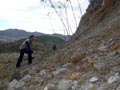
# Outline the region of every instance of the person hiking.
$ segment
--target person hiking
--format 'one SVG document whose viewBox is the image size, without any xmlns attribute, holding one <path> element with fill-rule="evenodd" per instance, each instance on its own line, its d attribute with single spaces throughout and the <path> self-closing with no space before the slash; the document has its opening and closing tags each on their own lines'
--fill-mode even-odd
<svg viewBox="0 0 120 90">
<path fill-rule="evenodd" d="M 30 35 L 28 39 L 27 39 L 21 44 L 19 48 L 20 50 L 20 55 L 18 59 L 16 64 L 16 68 L 19 68 L 23 58 L 25 52 L 28 56 L 28 64 L 32 64 L 32 54 L 33 52 L 31 48 L 32 42 L 33 41 L 35 40 L 35 36 L 34 35 Z"/>
<path fill-rule="evenodd" d="M 54 52 L 57 48 L 55 44 L 54 43 L 53 47 Z"/>
</svg>

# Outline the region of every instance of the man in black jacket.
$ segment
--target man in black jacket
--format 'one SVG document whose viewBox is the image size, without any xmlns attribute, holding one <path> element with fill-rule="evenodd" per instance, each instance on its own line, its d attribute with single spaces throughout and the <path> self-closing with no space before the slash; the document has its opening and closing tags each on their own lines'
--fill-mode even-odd
<svg viewBox="0 0 120 90">
<path fill-rule="evenodd" d="M 23 58 L 24 54 L 24 53 L 28 54 L 28 64 L 31 64 L 32 62 L 32 54 L 33 52 L 31 48 L 32 42 L 35 38 L 34 34 L 33 36 L 32 34 L 31 37 L 30 35 L 28 39 L 27 39 L 21 44 L 19 50 L 20 48 L 20 55 L 16 64 L 16 68 L 19 68 Z"/>
</svg>

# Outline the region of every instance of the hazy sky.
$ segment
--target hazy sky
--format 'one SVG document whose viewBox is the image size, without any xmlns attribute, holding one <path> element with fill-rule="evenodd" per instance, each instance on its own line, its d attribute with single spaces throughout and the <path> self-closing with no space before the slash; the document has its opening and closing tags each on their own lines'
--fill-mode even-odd
<svg viewBox="0 0 120 90">
<path fill-rule="evenodd" d="M 43 1 L 41 4 L 40 0 L 0 0 L 0 30 L 2 30 L 10 28 L 16 28 L 25 30 L 33 32 L 34 31 L 36 31 L 44 33 L 60 33 L 64 34 L 64 29 L 63 25 L 58 16 L 55 12 L 53 8 L 52 9 L 50 3 L 46 0 L 45 1 L 47 2 L 43 3 Z M 52 0 L 53 2 L 53 3 L 57 9 L 57 10 L 64 20 L 65 25 L 66 23 L 66 19 L 65 10 L 63 6 L 64 3 L 66 3 L 65 0 Z M 71 27 L 73 32 L 75 32 L 76 28 L 76 26 L 72 11 L 69 3 L 67 3 L 68 9 L 67 9 L 69 24 Z M 77 25 L 79 24 L 80 18 L 81 17 L 79 7 L 77 1 L 78 0 L 71 0 L 72 4 L 74 8 L 75 18 L 76 16 L 77 21 Z M 85 13 L 87 7 L 89 3 L 88 4 L 88 0 L 79 0 L 82 10 L 83 13 Z M 60 9 L 56 7 L 61 7 L 59 6 L 63 7 Z"/>
</svg>

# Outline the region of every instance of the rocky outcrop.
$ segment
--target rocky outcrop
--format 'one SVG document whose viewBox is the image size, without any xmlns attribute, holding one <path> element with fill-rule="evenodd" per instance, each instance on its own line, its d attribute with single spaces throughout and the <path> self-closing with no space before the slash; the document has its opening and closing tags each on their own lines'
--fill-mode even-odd
<svg viewBox="0 0 120 90">
<path fill-rule="evenodd" d="M 116 16 L 116 18 L 118 17 L 119 19 L 118 13 L 119 15 L 119 11 L 118 9 L 120 6 L 120 1 L 116 0 L 90 0 L 92 1 L 91 3 L 86 11 L 86 12 L 81 19 L 80 23 L 77 29 L 77 30 L 73 36 L 72 39 L 73 40 L 79 39 L 80 40 L 84 38 L 84 36 L 87 37 L 85 36 L 90 35 L 90 33 L 94 34 L 93 29 L 95 32 L 95 34 L 99 32 L 96 31 L 99 29 L 99 31 L 102 31 L 102 29 L 109 27 L 112 25 L 112 21 L 114 24 L 117 23 L 119 20 L 118 18 L 117 22 L 114 21 L 116 21 L 115 18 Z M 107 24 L 108 22 L 109 24 L 109 25 Z M 118 26 L 118 24 L 115 25 Z"/>
</svg>

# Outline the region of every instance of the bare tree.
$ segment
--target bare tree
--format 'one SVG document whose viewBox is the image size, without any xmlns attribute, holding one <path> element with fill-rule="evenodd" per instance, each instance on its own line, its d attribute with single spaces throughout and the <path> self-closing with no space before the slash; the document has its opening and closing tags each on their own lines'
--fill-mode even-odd
<svg viewBox="0 0 120 90">
<path fill-rule="evenodd" d="M 56 13 L 59 17 L 64 27 L 66 32 L 67 32 L 67 35 L 69 35 L 69 32 L 68 32 L 65 24 L 63 20 L 56 9 L 51 0 L 49 0 L 50 3 L 52 8 L 54 9 Z"/>
<path fill-rule="evenodd" d="M 49 19 L 52 30 L 53 33 L 55 33 L 55 31 L 53 25 L 51 21 L 50 13 L 47 14 L 47 15 Z"/>
<path fill-rule="evenodd" d="M 80 11 L 81 17 L 82 15 L 82 11 L 81 6 L 79 0 L 77 0 Z"/>
<path fill-rule="evenodd" d="M 67 2 L 64 3 L 60 2 L 58 3 L 62 3 L 60 4 L 64 7 L 65 11 L 65 17 L 62 12 L 61 14 L 61 11 L 59 12 L 53 4 L 52 0 L 39 0 L 42 2 L 49 1 L 49 3 L 50 3 L 52 8 L 53 8 L 60 19 L 63 25 L 65 32 L 64 30 L 64 34 L 66 31 L 67 35 L 70 35 L 72 33 L 73 35 L 72 29 L 70 25 L 69 20 L 67 8 L 68 8 L 68 3 L 69 3 L 72 10 L 73 16 L 75 23 L 77 29 L 77 22 L 74 10 L 71 0 L 64 0 Z M 82 12 L 79 0 L 77 0 L 78 5 L 80 10 L 80 14 L 82 17 Z M 62 7 L 60 6 L 57 7 L 60 9 L 60 11 Z M 66 20 L 66 24 L 65 25 L 65 21 L 63 20 Z M 50 20 L 50 15 L 49 18 Z M 51 26 L 53 27 L 52 24 Z M 65 18 L 66 19 L 64 19 L 64 18 Z"/>
<path fill-rule="evenodd" d="M 77 22 L 76 17 L 74 11 L 71 0 L 69 0 L 71 7 L 73 15 L 75 21 L 76 29 L 77 27 Z"/>
<path fill-rule="evenodd" d="M 67 28 L 67 30 L 70 36 L 71 32 L 73 35 L 72 29 L 69 23 L 68 10 L 67 11 L 68 5 L 68 1 L 64 2 L 66 3 L 60 2 L 59 2 L 63 7 L 65 10 L 65 15 L 66 16 L 62 15 L 61 8 L 59 5 L 60 13 L 61 17 L 65 18 L 63 19 L 66 20 Z"/>
</svg>

